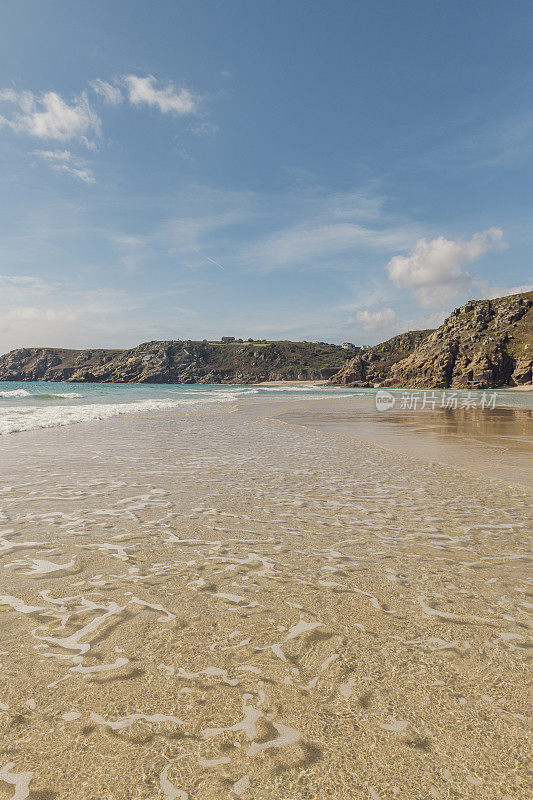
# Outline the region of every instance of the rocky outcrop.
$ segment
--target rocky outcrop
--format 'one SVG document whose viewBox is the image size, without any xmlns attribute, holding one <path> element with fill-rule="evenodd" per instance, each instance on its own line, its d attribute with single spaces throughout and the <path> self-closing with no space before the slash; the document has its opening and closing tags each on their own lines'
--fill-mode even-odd
<svg viewBox="0 0 533 800">
<path fill-rule="evenodd" d="M 400 334 L 382 343 L 361 351 L 354 357 L 348 360 L 342 369 L 330 379 L 330 384 L 335 385 L 370 387 L 380 384 L 388 378 L 393 365 L 405 358 L 433 331 L 430 330 L 421 330 Z"/>
<path fill-rule="evenodd" d="M 275 380 L 327 380 L 342 367 L 349 355 L 341 346 L 322 343 L 300 342 L 277 342 L 215 343 L 192 341 L 151 341 L 130 350 L 71 350 L 55 348 L 21 348 L 0 357 L 0 381 L 50 381 L 148 383 L 221 383 L 244 384 Z"/>
<path fill-rule="evenodd" d="M 494 300 L 472 301 L 453 311 L 443 324 L 413 351 L 407 358 L 393 366 L 385 383 L 389 386 L 416 386 L 432 388 L 490 388 L 531 383 L 531 369 L 533 354 L 533 292 Z"/>
<path fill-rule="evenodd" d="M 533 291 L 492 300 L 470 301 L 453 312 L 438 329 L 399 336 L 358 355 L 347 362 L 341 371 L 331 379 L 331 383 L 356 386 L 368 386 L 377 383 L 392 387 L 447 388 L 465 388 L 478 389 L 531 384 L 533 364 Z M 386 347 L 392 355 L 388 362 L 380 356 Z M 410 351 L 401 355 L 402 346 Z M 402 340 L 402 336 L 419 337 Z"/>
</svg>

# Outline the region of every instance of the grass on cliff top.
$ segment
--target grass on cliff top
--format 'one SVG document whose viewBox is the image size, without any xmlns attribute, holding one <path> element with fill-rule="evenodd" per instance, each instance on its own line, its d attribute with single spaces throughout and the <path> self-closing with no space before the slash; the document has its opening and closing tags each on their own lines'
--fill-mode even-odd
<svg viewBox="0 0 533 800">
<path fill-rule="evenodd" d="M 213 346 L 226 347 L 238 347 L 242 348 L 247 347 L 265 347 L 272 343 L 270 342 L 228 342 L 230 343 L 215 341 L 209 341 L 206 343 Z"/>
</svg>

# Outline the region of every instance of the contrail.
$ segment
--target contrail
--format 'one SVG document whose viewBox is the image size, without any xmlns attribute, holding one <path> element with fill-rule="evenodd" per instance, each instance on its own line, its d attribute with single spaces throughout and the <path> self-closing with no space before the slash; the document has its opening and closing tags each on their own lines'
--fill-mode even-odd
<svg viewBox="0 0 533 800">
<path fill-rule="evenodd" d="M 219 263 L 219 262 L 208 256 L 207 255 L 196 248 L 192 248 L 193 250 L 206 259 L 212 263 L 216 265 L 224 271 L 225 271 L 225 267 Z"/>
</svg>

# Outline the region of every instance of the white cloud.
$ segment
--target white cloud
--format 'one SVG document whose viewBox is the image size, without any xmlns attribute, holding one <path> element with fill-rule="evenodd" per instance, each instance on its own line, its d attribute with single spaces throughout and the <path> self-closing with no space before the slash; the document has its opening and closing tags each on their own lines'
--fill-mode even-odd
<svg viewBox="0 0 533 800">
<path fill-rule="evenodd" d="M 443 294 L 450 297 L 459 289 L 472 284 L 474 280 L 470 274 L 462 269 L 462 266 L 474 262 L 491 250 L 501 250 L 507 247 L 501 229 L 493 227 L 481 233 L 477 233 L 469 240 L 449 240 L 441 236 L 429 241 L 424 238 L 418 240 L 408 256 L 394 256 L 387 265 L 388 277 L 399 287 L 412 289 L 421 305 L 433 305 L 435 300 L 440 305 L 443 301 Z"/>
<path fill-rule="evenodd" d="M 396 321 L 396 313 L 391 307 L 385 307 L 375 311 L 364 309 L 357 311 L 356 318 L 357 322 L 365 331 L 372 332 L 382 328 L 386 328 Z"/>
<path fill-rule="evenodd" d="M 101 132 L 101 121 L 90 105 L 86 94 L 82 92 L 69 104 L 56 92 L 48 91 L 38 96 L 30 91 L 17 92 L 10 89 L 0 90 L 0 101 L 13 105 L 17 109 L 10 117 L 0 116 L 0 126 L 6 126 L 17 133 L 25 133 L 37 138 L 61 141 L 79 140 L 89 147 L 93 145 L 87 137 L 94 135 L 99 136 Z"/>
<path fill-rule="evenodd" d="M 97 182 L 92 171 L 83 160 L 76 157 L 68 150 L 57 151 L 43 150 L 36 150 L 33 154 L 38 156 L 50 165 L 55 171 L 68 174 L 75 179 L 83 182 L 87 184 L 93 184 Z"/>
<path fill-rule="evenodd" d="M 100 79 L 96 79 L 90 84 L 96 94 L 101 97 L 106 104 L 115 106 L 121 104 L 124 98 L 121 91 L 118 87 Z"/>
<path fill-rule="evenodd" d="M 131 74 L 123 77 L 123 79 L 128 91 L 128 101 L 134 105 L 145 105 L 156 107 L 163 113 L 181 114 L 181 115 L 194 113 L 197 109 L 197 101 L 187 89 L 183 88 L 177 91 L 172 82 L 163 88 L 156 88 L 156 80 L 154 76 L 141 77 Z"/>
</svg>

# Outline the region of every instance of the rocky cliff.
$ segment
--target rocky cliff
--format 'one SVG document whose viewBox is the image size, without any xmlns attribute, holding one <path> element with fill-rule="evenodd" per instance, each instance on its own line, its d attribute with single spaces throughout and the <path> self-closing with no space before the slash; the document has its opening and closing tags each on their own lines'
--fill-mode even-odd
<svg viewBox="0 0 533 800">
<path fill-rule="evenodd" d="M 214 343 L 191 341 L 151 341 L 130 350 L 72 350 L 53 348 L 20 348 L 0 357 L 0 381 L 45 381 L 155 383 L 222 383 L 245 384 L 271 380 L 325 380 L 337 372 L 350 355 L 339 346 L 321 343 L 283 341 L 279 342 Z"/>
<path fill-rule="evenodd" d="M 413 331 L 401 334 L 368 349 L 359 351 L 356 356 L 348 360 L 338 373 L 330 379 L 330 384 L 335 385 L 370 387 L 377 383 L 383 383 L 388 377 L 394 364 L 406 358 L 433 330 L 425 330 Z"/>
<path fill-rule="evenodd" d="M 470 301 L 453 312 L 437 330 L 421 331 L 401 335 L 361 353 L 346 363 L 340 372 L 331 379 L 332 384 L 367 386 L 377 383 L 392 387 L 449 388 L 492 388 L 511 385 L 532 384 L 533 348 L 533 291 L 492 300 Z M 388 364 L 383 357 L 384 347 L 392 354 Z"/>
</svg>

